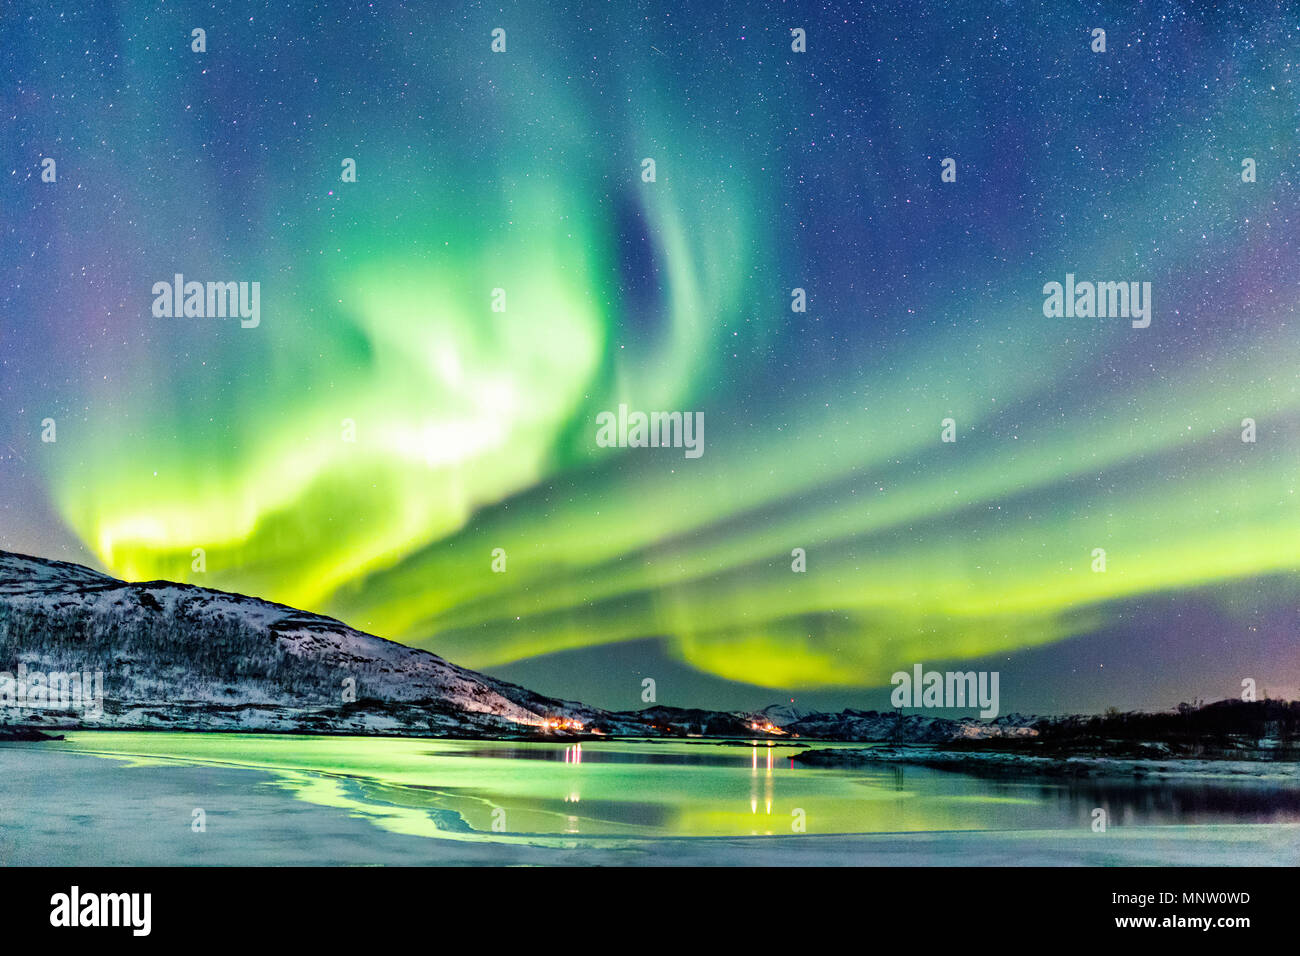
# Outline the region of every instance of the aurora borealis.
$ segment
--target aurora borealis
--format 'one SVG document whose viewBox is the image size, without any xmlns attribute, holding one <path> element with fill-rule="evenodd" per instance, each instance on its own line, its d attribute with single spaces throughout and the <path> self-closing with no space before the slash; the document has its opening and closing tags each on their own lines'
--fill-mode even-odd
<svg viewBox="0 0 1300 956">
<path fill-rule="evenodd" d="M 1003 672 L 1004 710 L 1156 705 L 1234 694 L 1243 676 L 1280 695 L 1300 690 L 1300 265 L 1300 21 L 1279 11 L 1044 4 L 1031 15 L 1013 4 L 781 5 L 316 5 L 311 12 L 240 3 L 229 10 L 111 3 L 62 13 L 22 2 L 0 25 L 2 321 L 0 336 L 0 547 L 89 563 L 125 578 L 184 580 L 300 606 L 549 692 L 608 706 L 638 707 L 641 676 L 659 677 L 659 702 L 701 707 L 799 696 L 849 705 L 885 701 L 891 672 L 915 663 L 992 662 Z M 261 283 L 261 322 L 152 316 L 152 286 L 175 275 Z M 1043 285 L 1070 275 L 1151 283 L 1152 321 L 1043 316 Z M 704 413 L 706 452 L 599 447 L 596 415 L 619 407 Z M 1091 28 L 1107 29 L 1107 52 L 1090 50 Z M 193 27 L 206 29 L 206 53 L 190 51 Z M 807 30 L 807 53 L 791 52 L 794 27 Z M 42 158 L 57 160 L 57 181 L 41 181 Z M 940 182 L 943 158 L 956 159 L 956 182 Z M 806 550 L 807 572 L 791 572 L 794 548 Z M 791 311 L 793 289 L 806 290 L 807 312 Z"/>
</svg>

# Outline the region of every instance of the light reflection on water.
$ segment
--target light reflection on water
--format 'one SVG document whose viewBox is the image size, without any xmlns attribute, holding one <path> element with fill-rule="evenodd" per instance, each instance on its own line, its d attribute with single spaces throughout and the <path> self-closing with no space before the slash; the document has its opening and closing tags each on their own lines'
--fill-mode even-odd
<svg viewBox="0 0 1300 956">
<path fill-rule="evenodd" d="M 1094 808 L 1105 808 L 1111 825 L 1300 822 L 1300 788 L 1279 783 L 1245 780 L 1184 781 L 993 779 L 894 764 L 849 769 L 804 767 L 791 759 L 799 748 L 781 744 L 720 744 L 714 741 L 590 741 L 566 744 L 379 738 L 212 734 L 99 732 L 71 734 L 65 743 L 44 745 L 148 765 L 241 768 L 266 772 L 254 785 L 278 787 L 304 802 L 341 809 L 395 833 L 522 843 L 554 839 L 791 834 L 801 823 L 809 834 L 1079 828 L 1090 826 Z"/>
</svg>

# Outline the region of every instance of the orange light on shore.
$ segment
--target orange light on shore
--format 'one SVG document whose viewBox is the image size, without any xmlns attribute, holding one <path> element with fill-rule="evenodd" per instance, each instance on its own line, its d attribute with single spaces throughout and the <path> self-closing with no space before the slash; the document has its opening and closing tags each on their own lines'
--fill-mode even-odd
<svg viewBox="0 0 1300 956">
<path fill-rule="evenodd" d="M 576 719 L 564 718 L 548 718 L 542 720 L 540 725 L 542 729 L 547 731 L 552 730 L 581 731 L 584 729 L 584 724 Z"/>
</svg>

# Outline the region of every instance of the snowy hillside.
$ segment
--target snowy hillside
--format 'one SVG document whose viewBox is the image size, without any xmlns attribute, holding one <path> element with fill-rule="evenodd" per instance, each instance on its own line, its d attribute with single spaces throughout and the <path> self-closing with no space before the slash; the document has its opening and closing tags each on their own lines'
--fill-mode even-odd
<svg viewBox="0 0 1300 956">
<path fill-rule="evenodd" d="M 845 710 L 835 714 L 815 713 L 788 705 L 774 705 L 754 714 L 655 705 L 636 712 L 611 712 L 549 697 L 451 664 L 437 655 L 360 632 L 336 620 L 251 597 L 165 581 L 127 583 L 81 566 L 0 551 L 0 726 L 150 728 L 497 737 L 542 734 L 572 735 L 762 737 L 822 740 L 939 742 L 961 738 L 1034 735 L 1033 719 L 1013 715 L 992 721 Z M 102 674 L 102 709 L 55 708 L 11 701 L 20 666 L 29 674 Z"/>
<path fill-rule="evenodd" d="M 959 739 L 971 739 L 1036 736 L 1038 718 L 1011 714 L 989 721 L 969 717 L 950 718 L 911 713 L 846 710 L 835 714 L 814 713 L 782 725 L 786 732 L 804 737 L 850 741 L 944 742 Z"/>
<path fill-rule="evenodd" d="M 254 598 L 169 582 L 126 583 L 80 566 L 0 551 L 0 670 L 24 665 L 29 672 L 103 672 L 104 713 L 86 725 L 200 727 L 211 729 L 467 732 L 496 732 L 577 729 L 600 719 L 601 712 L 579 704 L 555 700 L 456 666 L 431 653 L 359 632 L 336 620 Z M 53 708 L 0 707 L 0 722 L 73 726 L 82 718 Z"/>
</svg>

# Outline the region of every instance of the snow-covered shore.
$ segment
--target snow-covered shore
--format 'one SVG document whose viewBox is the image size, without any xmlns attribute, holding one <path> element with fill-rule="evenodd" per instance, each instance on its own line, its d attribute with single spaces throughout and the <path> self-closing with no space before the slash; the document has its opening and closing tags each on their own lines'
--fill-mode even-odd
<svg viewBox="0 0 1300 956">
<path fill-rule="evenodd" d="M 811 766 L 846 767 L 886 763 L 907 764 L 965 773 L 1061 776 L 1134 777 L 1159 780 L 1192 777 L 1205 779 L 1222 778 L 1300 782 L 1300 762 L 1257 759 L 1209 759 L 1185 757 L 1153 758 L 1128 758 L 1085 755 L 1061 756 L 1041 756 L 990 749 L 947 750 L 940 746 L 914 745 L 879 745 L 867 748 L 813 749 L 795 756 L 794 761 Z"/>
<path fill-rule="evenodd" d="M 757 837 L 693 837 L 644 839 L 540 838 L 531 842 L 502 843 L 491 839 L 440 839 L 395 832 L 347 810 L 302 801 L 274 783 L 274 774 L 244 768 L 131 765 L 86 754 L 0 744 L 0 865 L 228 865 L 823 866 L 1151 866 L 1293 865 L 1300 857 L 1300 824 L 1245 824 L 1194 826 L 1113 826 L 1101 834 L 1084 827 L 1005 830 L 954 830 L 866 834 L 798 834 Z M 207 832 L 195 833 L 189 824 L 195 805 L 202 805 L 210 817 Z"/>
</svg>

